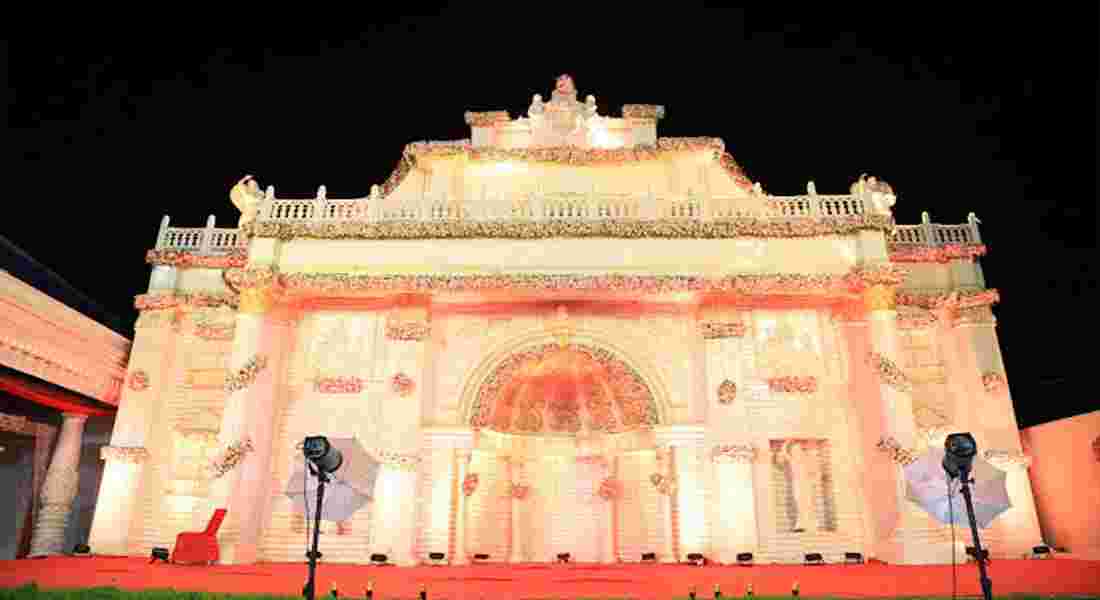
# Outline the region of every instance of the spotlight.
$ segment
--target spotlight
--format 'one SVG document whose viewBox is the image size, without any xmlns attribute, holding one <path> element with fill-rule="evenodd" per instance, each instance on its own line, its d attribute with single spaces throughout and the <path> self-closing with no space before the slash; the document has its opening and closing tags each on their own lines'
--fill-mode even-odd
<svg viewBox="0 0 1100 600">
<path fill-rule="evenodd" d="M 657 559 L 656 557 L 656 553 L 652 552 L 646 552 L 641 554 L 641 562 L 656 563 Z"/>
<path fill-rule="evenodd" d="M 341 466 L 343 462 L 343 457 L 339 450 L 331 446 L 331 445 L 325 436 L 314 436 L 305 438 L 303 445 L 303 450 L 305 457 L 311 461 L 317 469 L 325 473 L 332 473 L 338 470 Z"/>
<path fill-rule="evenodd" d="M 696 566 L 704 566 L 706 561 L 704 556 L 699 553 L 691 553 L 686 556 L 689 563 Z"/>
<path fill-rule="evenodd" d="M 76 556 L 90 556 L 90 548 L 87 544 L 79 543 L 74 546 L 72 553 Z"/>
<path fill-rule="evenodd" d="M 862 554 L 858 552 L 845 552 L 845 564 L 863 564 L 864 560 Z"/>
<path fill-rule="evenodd" d="M 473 555 L 474 561 L 477 562 L 483 562 L 488 561 L 491 555 L 484 553 L 478 553 Z"/>
<path fill-rule="evenodd" d="M 441 563 L 445 558 L 445 553 L 439 552 L 432 552 L 428 555 L 430 560 L 437 565 Z"/>
<path fill-rule="evenodd" d="M 1051 547 L 1043 545 L 1033 547 L 1032 552 L 1032 558 L 1051 558 Z"/>
<path fill-rule="evenodd" d="M 558 562 L 563 563 L 568 563 L 571 557 L 570 553 L 558 553 L 557 558 Z"/>
<path fill-rule="evenodd" d="M 976 439 L 969 433 L 953 433 L 945 439 L 945 454 L 942 465 L 948 475 L 952 478 L 968 478 L 974 457 L 977 452 Z"/>
<path fill-rule="evenodd" d="M 747 552 L 742 553 L 738 553 L 736 557 L 737 563 L 740 565 L 749 566 L 753 564 L 754 560 L 753 553 Z"/>
<path fill-rule="evenodd" d="M 158 547 L 154 547 L 151 551 L 151 557 L 150 564 L 160 560 L 167 564 L 169 562 L 169 558 L 170 554 L 167 548 Z"/>
<path fill-rule="evenodd" d="M 804 564 L 812 564 L 823 565 L 825 564 L 822 553 L 808 553 L 804 555 Z"/>
<path fill-rule="evenodd" d="M 370 559 L 372 563 L 378 566 L 382 566 L 387 564 L 388 558 L 386 554 L 375 553 L 371 555 Z"/>
</svg>

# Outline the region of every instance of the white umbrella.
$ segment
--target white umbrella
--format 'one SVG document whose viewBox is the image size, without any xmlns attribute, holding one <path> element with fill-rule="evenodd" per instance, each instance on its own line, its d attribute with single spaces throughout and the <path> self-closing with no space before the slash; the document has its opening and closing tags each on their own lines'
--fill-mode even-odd
<svg viewBox="0 0 1100 600">
<path fill-rule="evenodd" d="M 942 465 L 945 453 L 943 449 L 933 448 L 912 463 L 904 467 L 907 498 L 923 508 L 939 521 L 948 524 L 969 525 L 964 499 L 960 492 L 960 483 L 956 480 L 951 481 L 949 494 L 949 479 Z M 971 478 L 974 482 L 971 486 L 975 520 L 980 528 L 987 528 L 996 517 L 1011 507 L 1006 485 L 1006 473 L 977 456 L 973 459 Z"/>
</svg>

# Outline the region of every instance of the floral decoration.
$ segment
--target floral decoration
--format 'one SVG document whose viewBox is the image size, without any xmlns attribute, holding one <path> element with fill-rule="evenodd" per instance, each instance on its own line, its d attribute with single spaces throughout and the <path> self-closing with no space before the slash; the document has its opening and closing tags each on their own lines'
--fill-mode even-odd
<svg viewBox="0 0 1100 600">
<path fill-rule="evenodd" d="M 911 392 L 913 388 L 912 383 L 906 374 L 891 360 L 882 354 L 875 352 L 870 352 L 868 358 L 868 362 L 885 384 L 900 392 Z"/>
<path fill-rule="evenodd" d="M 139 370 L 132 371 L 128 379 L 128 386 L 132 391 L 139 392 L 149 389 L 150 381 L 148 374 L 143 370 Z"/>
<path fill-rule="evenodd" d="M 467 498 L 473 495 L 477 488 L 479 483 L 479 475 L 476 473 L 470 473 L 465 476 L 462 486 L 463 493 Z"/>
<path fill-rule="evenodd" d="M 983 458 L 999 468 L 1016 467 L 1029 467 L 1032 463 L 1032 458 L 1021 452 L 991 449 L 983 452 Z"/>
<path fill-rule="evenodd" d="M 915 452 L 902 447 L 898 441 L 892 437 L 883 437 L 876 445 L 877 449 L 890 454 L 893 461 L 898 464 L 904 466 L 915 462 L 918 458 Z"/>
<path fill-rule="evenodd" d="M 375 451 L 375 455 L 385 468 L 406 471 L 418 471 L 422 459 L 418 455 L 412 454 L 403 454 L 379 449 Z"/>
<path fill-rule="evenodd" d="M 914 244 L 893 244 L 889 249 L 891 261 L 905 263 L 946 263 L 956 259 L 970 259 L 986 255 L 987 247 L 981 244 L 951 244 L 940 246 L 930 246 Z"/>
<path fill-rule="evenodd" d="M 177 250 L 149 250 L 146 255 L 146 263 L 157 266 L 169 266 L 179 268 L 203 268 L 216 269 L 239 268 L 244 267 L 247 263 L 247 249 L 240 248 L 231 250 L 226 254 L 209 255 Z"/>
<path fill-rule="evenodd" d="M 777 393 L 791 393 L 810 394 L 816 392 L 818 387 L 818 382 L 816 377 L 812 376 L 784 376 L 769 378 L 767 381 L 770 391 Z"/>
<path fill-rule="evenodd" d="M 491 238 L 532 240 L 553 238 L 690 239 L 773 238 L 803 238 L 848 235 L 867 230 L 886 231 L 892 226 L 891 217 L 883 215 L 857 215 L 783 219 L 750 217 L 704 220 L 664 218 L 651 220 L 606 219 L 590 221 L 557 220 L 539 221 L 475 221 L 471 220 L 392 222 L 343 221 L 333 223 L 257 221 L 246 224 L 243 228 L 256 237 L 286 239 L 394 239 L 411 240 L 434 239 L 478 239 Z"/>
<path fill-rule="evenodd" d="M 254 382 L 257 377 L 267 366 L 267 357 L 264 355 L 256 355 L 251 358 L 235 373 L 226 376 L 224 386 L 224 390 L 228 395 L 245 389 Z"/>
<path fill-rule="evenodd" d="M 718 386 L 718 400 L 720 404 L 728 405 L 733 403 L 736 397 L 737 391 L 737 386 L 733 381 L 726 379 Z"/>
<path fill-rule="evenodd" d="M 622 119 L 651 120 L 655 121 L 662 119 L 665 115 L 665 107 L 658 105 L 632 104 L 627 104 L 622 107 Z"/>
<path fill-rule="evenodd" d="M 860 266 L 853 269 L 848 276 L 854 287 L 859 288 L 878 286 L 896 286 L 901 284 L 908 275 L 908 269 L 891 263 L 883 263 L 878 265 Z"/>
<path fill-rule="evenodd" d="M 325 394 L 353 394 L 362 393 L 364 386 L 364 380 L 358 377 L 319 377 L 314 380 L 314 388 L 315 392 Z"/>
<path fill-rule="evenodd" d="M 196 293 L 192 294 L 174 293 L 154 293 L 135 296 L 135 308 L 140 311 L 151 310 L 161 310 L 177 308 L 215 308 L 225 306 L 236 308 L 238 303 L 238 298 L 236 294 L 226 293 Z"/>
<path fill-rule="evenodd" d="M 217 479 L 223 476 L 241 463 L 249 453 L 254 451 L 254 447 L 251 439 L 246 437 L 241 440 L 233 443 L 229 445 L 210 463 L 209 468 L 213 479 Z"/>
<path fill-rule="evenodd" d="M 617 480 L 611 477 L 606 477 L 601 481 L 596 494 L 602 499 L 606 501 L 614 500 L 620 496 L 621 486 Z"/>
<path fill-rule="evenodd" d="M 930 310 L 946 309 L 951 310 L 988 306 L 997 303 L 1000 299 L 999 292 L 995 289 L 988 289 L 984 290 L 960 290 L 947 293 L 916 293 L 899 291 L 896 296 L 898 305 L 913 306 Z"/>
<path fill-rule="evenodd" d="M 757 455 L 757 450 L 750 445 L 717 445 L 712 451 L 712 461 L 716 463 L 750 463 L 754 461 Z"/>
<path fill-rule="evenodd" d="M 530 487 L 524 484 L 510 483 L 509 494 L 510 497 L 518 500 L 522 500 L 526 498 L 529 492 Z"/>
<path fill-rule="evenodd" d="M 994 393 L 1003 389 L 1007 384 L 1004 374 L 997 372 L 987 372 L 982 375 L 982 382 L 986 391 L 990 393 Z"/>
<path fill-rule="evenodd" d="M 466 124 L 472 127 L 492 127 L 510 121 L 510 115 L 505 111 L 491 111 L 479 112 L 467 111 L 464 116 Z"/>
<path fill-rule="evenodd" d="M 730 322 L 702 321 L 699 325 L 702 336 L 705 339 L 739 338 L 744 336 L 747 328 L 743 322 Z"/>
<path fill-rule="evenodd" d="M 130 464 L 140 464 L 149 459 L 149 452 L 143 447 L 102 446 L 100 449 L 100 458 L 105 461 L 112 462 L 118 462 Z"/>
<path fill-rule="evenodd" d="M 429 337 L 431 329 L 430 323 L 423 321 L 404 321 L 400 322 L 392 320 L 387 320 L 385 328 L 385 338 L 392 341 L 421 341 Z"/>
<path fill-rule="evenodd" d="M 272 266 L 257 266 L 259 267 L 239 268 L 226 270 L 223 276 L 223 280 L 233 289 L 238 290 L 270 287 L 278 282 L 278 274 L 276 268 Z"/>
<path fill-rule="evenodd" d="M 391 389 L 401 397 L 406 397 L 412 394 L 415 388 L 415 385 L 412 379 L 407 375 L 403 373 L 396 373 L 391 380 Z"/>
<path fill-rule="evenodd" d="M 897 315 L 896 322 L 898 328 L 904 330 L 925 329 L 934 325 L 939 320 L 933 311 L 911 306 L 896 306 Z"/>
<path fill-rule="evenodd" d="M 663 495 L 669 495 L 675 492 L 676 488 L 676 483 L 674 479 L 670 477 L 666 477 L 658 473 L 655 473 L 650 476 L 650 481 L 656 490 Z"/>
<path fill-rule="evenodd" d="M 194 331 L 195 336 L 208 341 L 229 341 L 233 339 L 235 334 L 235 324 L 204 323 L 196 325 Z"/>
</svg>

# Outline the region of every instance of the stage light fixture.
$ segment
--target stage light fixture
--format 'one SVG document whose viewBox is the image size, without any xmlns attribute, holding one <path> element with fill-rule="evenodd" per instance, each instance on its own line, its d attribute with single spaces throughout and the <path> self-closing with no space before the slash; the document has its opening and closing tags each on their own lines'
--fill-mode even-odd
<svg viewBox="0 0 1100 600">
<path fill-rule="evenodd" d="M 700 553 L 688 553 L 687 558 L 688 562 L 696 566 L 701 566 L 705 565 L 705 557 Z"/>
<path fill-rule="evenodd" d="M 490 558 L 489 554 L 482 553 L 478 553 L 473 556 L 475 562 L 482 562 L 486 561 Z"/>
<path fill-rule="evenodd" d="M 381 566 L 387 564 L 388 560 L 388 556 L 386 554 L 377 553 L 371 554 L 370 561 L 377 566 Z"/>
<path fill-rule="evenodd" d="M 343 457 L 340 451 L 332 446 L 326 437 L 322 436 L 313 436 L 305 438 L 303 445 L 303 451 L 306 457 L 316 468 L 325 473 L 333 473 L 339 469 L 343 463 Z"/>
<path fill-rule="evenodd" d="M 747 552 L 737 554 L 736 558 L 738 565 L 750 566 L 754 561 L 754 557 L 753 553 Z"/>
<path fill-rule="evenodd" d="M 72 553 L 76 556 L 90 556 L 90 548 L 87 544 L 79 543 L 74 546 Z"/>
<path fill-rule="evenodd" d="M 845 552 L 845 564 L 863 564 L 864 560 L 862 554 L 858 552 Z"/>
<path fill-rule="evenodd" d="M 1050 547 L 1043 545 L 1033 547 L 1032 552 L 1032 558 L 1051 558 L 1052 556 Z"/>
<path fill-rule="evenodd" d="M 557 558 L 558 562 L 563 563 L 567 563 L 570 561 L 571 555 L 570 553 L 558 553 Z"/>
<path fill-rule="evenodd" d="M 952 433 L 945 439 L 945 454 L 942 465 L 948 475 L 952 478 L 958 478 L 968 476 L 977 450 L 976 439 L 969 433 Z"/>
<path fill-rule="evenodd" d="M 812 564 L 819 565 L 823 565 L 825 564 L 822 553 L 808 553 L 804 555 L 804 563 L 808 565 Z"/>
<path fill-rule="evenodd" d="M 967 546 L 965 552 L 968 557 L 973 560 L 978 561 L 978 552 L 974 546 Z M 989 551 L 983 548 L 981 551 L 981 556 L 983 561 L 988 561 L 989 557 Z"/>
<path fill-rule="evenodd" d="M 432 560 L 438 566 L 445 558 L 445 553 L 439 552 L 431 552 L 428 556 L 430 560 Z"/>
<path fill-rule="evenodd" d="M 645 552 L 647 553 L 642 553 L 641 558 L 641 562 L 647 562 L 654 563 L 657 561 L 655 552 Z"/>
<path fill-rule="evenodd" d="M 168 548 L 157 547 L 153 547 L 151 551 L 151 556 L 150 565 L 158 560 L 164 561 L 163 562 L 168 564 L 170 555 Z"/>
</svg>

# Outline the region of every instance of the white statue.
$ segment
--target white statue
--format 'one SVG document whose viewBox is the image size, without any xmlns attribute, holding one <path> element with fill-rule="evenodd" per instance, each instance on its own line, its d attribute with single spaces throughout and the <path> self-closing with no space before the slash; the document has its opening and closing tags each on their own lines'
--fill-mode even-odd
<svg viewBox="0 0 1100 600">
<path fill-rule="evenodd" d="M 807 194 L 811 196 L 817 196 L 816 187 L 814 181 L 810 180 L 807 184 Z"/>
<path fill-rule="evenodd" d="M 596 100 L 593 95 L 588 95 L 586 99 L 585 105 L 584 116 L 587 120 L 593 118 L 597 116 L 597 109 Z"/>
<path fill-rule="evenodd" d="M 540 117 L 545 113 L 545 104 L 541 95 L 542 94 L 535 94 L 532 99 L 532 103 L 529 108 L 528 116 L 533 119 Z"/>
<path fill-rule="evenodd" d="M 762 186 L 759 182 L 755 182 L 752 187 L 752 193 L 755 195 L 760 196 L 764 194 Z"/>
<path fill-rule="evenodd" d="M 235 207 L 241 212 L 238 224 L 239 228 L 254 220 L 264 196 L 259 190 L 258 184 L 251 175 L 247 175 L 237 182 L 230 191 L 230 198 Z"/>
<path fill-rule="evenodd" d="M 777 454 L 777 462 L 789 464 L 793 489 L 796 505 L 796 517 L 791 531 L 798 532 L 815 530 L 817 523 L 814 498 L 814 483 L 820 479 L 820 473 L 813 454 L 800 441 L 788 440 Z"/>
</svg>

